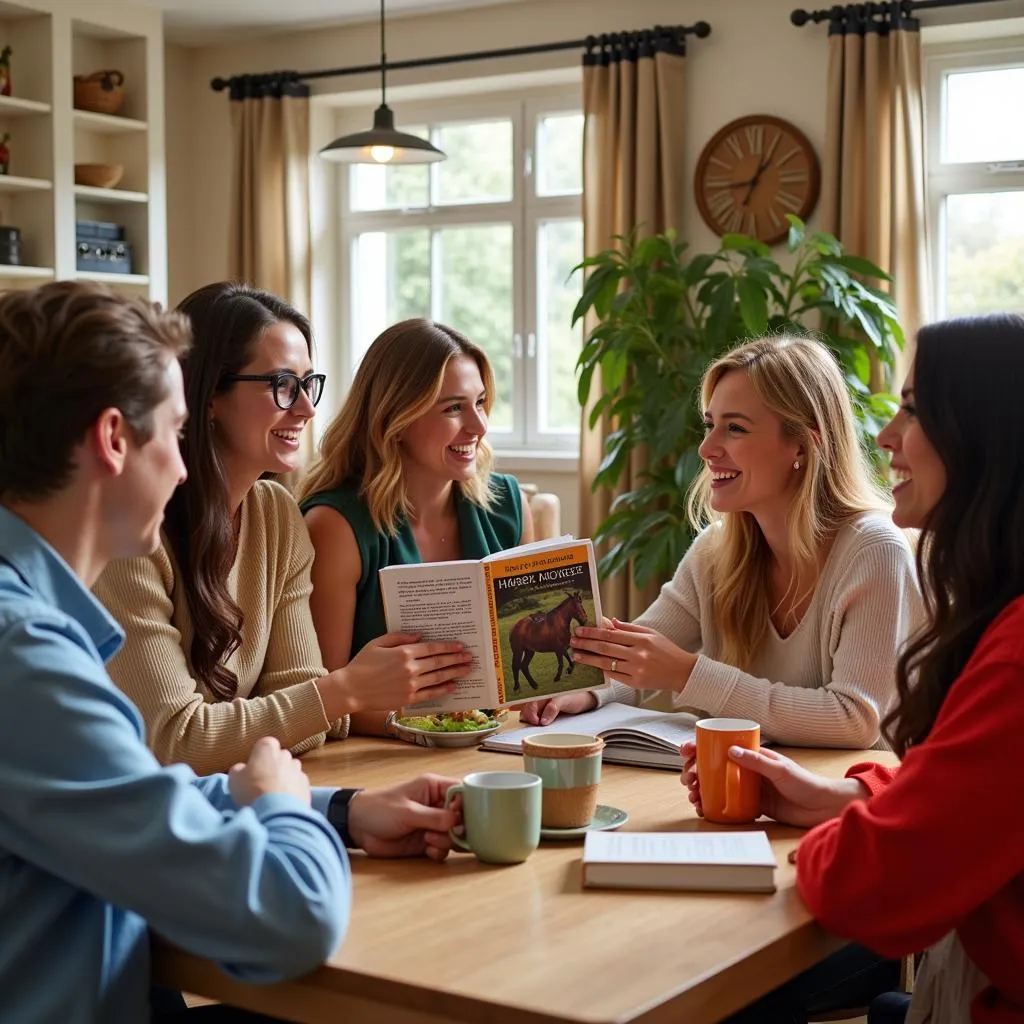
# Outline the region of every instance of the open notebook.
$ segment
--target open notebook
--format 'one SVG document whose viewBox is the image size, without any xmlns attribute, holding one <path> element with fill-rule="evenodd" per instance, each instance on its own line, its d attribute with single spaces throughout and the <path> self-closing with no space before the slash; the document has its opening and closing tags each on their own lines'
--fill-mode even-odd
<svg viewBox="0 0 1024 1024">
<path fill-rule="evenodd" d="M 538 733 L 569 732 L 600 736 L 605 742 L 603 761 L 639 767 L 653 767 L 677 771 L 681 770 L 680 744 L 694 739 L 695 716 L 684 713 L 668 713 L 633 707 L 617 703 L 611 703 L 591 712 L 558 718 L 552 725 L 541 727 L 532 726 L 500 732 L 487 738 L 481 745 L 482 749 L 520 754 L 522 738 Z"/>
</svg>

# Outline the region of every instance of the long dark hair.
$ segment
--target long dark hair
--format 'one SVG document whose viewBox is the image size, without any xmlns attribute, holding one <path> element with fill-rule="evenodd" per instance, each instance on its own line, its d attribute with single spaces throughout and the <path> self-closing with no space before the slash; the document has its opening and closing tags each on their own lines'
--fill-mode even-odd
<svg viewBox="0 0 1024 1024">
<path fill-rule="evenodd" d="M 1024 317 L 1010 313 L 945 321 L 922 328 L 918 334 L 914 370 L 914 403 L 921 428 L 943 463 L 947 480 L 944 492 L 923 523 L 917 561 L 929 622 L 902 653 L 897 666 L 898 705 L 883 725 L 898 755 L 927 738 L 949 689 L 963 669 L 986 629 L 1009 602 L 1024 593 L 1024 403 L 1020 400 L 1024 378 Z"/>
<path fill-rule="evenodd" d="M 176 490 L 167 507 L 165 525 L 194 628 L 189 659 L 194 676 L 222 700 L 231 700 L 237 692 L 237 676 L 223 664 L 241 643 L 242 613 L 227 589 L 227 579 L 235 557 L 234 527 L 228 512 L 227 482 L 209 416 L 213 397 L 236 386 L 223 377 L 240 371 L 254 358 L 261 334 L 277 322 L 291 322 L 303 335 L 312 352 L 311 325 L 303 315 L 276 296 L 244 284 L 220 281 L 194 291 L 176 307 L 191 320 L 194 344 L 181 364 L 189 416 L 181 446 L 188 475 L 186 482 Z"/>
</svg>

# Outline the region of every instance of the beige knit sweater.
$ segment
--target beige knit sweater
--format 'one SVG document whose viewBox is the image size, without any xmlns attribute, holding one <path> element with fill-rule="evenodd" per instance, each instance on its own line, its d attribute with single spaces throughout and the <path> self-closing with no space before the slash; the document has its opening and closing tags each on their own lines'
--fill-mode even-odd
<svg viewBox="0 0 1024 1024">
<path fill-rule="evenodd" d="M 325 673 L 309 607 L 313 550 L 304 521 L 292 497 L 277 483 L 259 480 L 243 501 L 236 558 L 228 578 L 228 590 L 243 612 L 242 643 L 225 663 L 238 675 L 238 695 L 231 701 L 218 700 L 193 677 L 188 656 L 194 633 L 178 568 L 165 541 L 153 556 L 113 562 L 96 584 L 95 593 L 126 631 L 126 645 L 107 666 L 113 681 L 138 705 L 146 724 L 148 743 L 161 763 L 185 762 L 201 774 L 224 770 L 247 757 L 256 739 L 271 735 L 298 754 L 321 745 L 329 725 L 315 681 Z M 342 722 L 335 733 L 343 735 L 348 722 Z"/>
<path fill-rule="evenodd" d="M 895 666 L 899 649 L 923 620 L 923 607 L 911 548 L 905 535 L 883 514 L 870 513 L 859 517 L 838 531 L 809 606 L 797 628 L 783 639 L 772 626 L 748 673 L 716 660 L 721 645 L 708 598 L 714 526 L 698 537 L 654 603 L 635 622 L 657 630 L 680 647 L 700 656 L 682 692 L 671 695 L 673 708 L 713 716 L 749 718 L 760 723 L 763 738 L 784 744 L 845 748 L 867 748 L 879 742 L 880 724 L 895 699 Z M 596 693 L 600 704 L 615 700 L 630 704 L 649 701 L 657 691 L 639 691 L 618 682 Z"/>
</svg>

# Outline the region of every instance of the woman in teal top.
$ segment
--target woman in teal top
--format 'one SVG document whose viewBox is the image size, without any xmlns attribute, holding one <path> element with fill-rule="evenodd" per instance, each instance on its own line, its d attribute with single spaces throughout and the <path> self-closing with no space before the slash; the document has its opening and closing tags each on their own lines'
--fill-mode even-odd
<svg viewBox="0 0 1024 1024">
<path fill-rule="evenodd" d="M 492 454 L 485 437 L 494 391 L 493 372 L 483 351 L 454 329 L 426 320 L 408 320 L 390 327 L 373 342 L 360 365 L 344 405 L 323 436 L 319 456 L 301 484 L 299 497 L 315 549 L 311 609 L 327 669 L 344 666 L 365 644 L 386 632 L 377 571 L 388 565 L 482 557 L 533 539 L 533 523 L 514 478 L 491 473 Z M 385 716 L 379 713 L 353 714 L 351 731 L 383 735 Z"/>
</svg>

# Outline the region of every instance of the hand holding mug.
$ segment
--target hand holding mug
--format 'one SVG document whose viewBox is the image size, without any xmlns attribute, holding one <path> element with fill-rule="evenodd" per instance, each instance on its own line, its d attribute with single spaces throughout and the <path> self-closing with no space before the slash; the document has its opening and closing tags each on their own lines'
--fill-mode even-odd
<svg viewBox="0 0 1024 1024">
<path fill-rule="evenodd" d="M 856 779 L 831 780 L 814 774 L 778 752 L 765 748 L 755 751 L 732 745 L 728 751 L 729 760 L 760 776 L 760 812 L 783 824 L 811 827 L 837 816 L 849 802 L 868 795 L 867 788 Z M 681 781 L 688 790 L 688 797 L 700 816 L 704 816 L 701 786 L 697 764 L 697 744 L 690 742 L 682 745 L 680 749 L 684 764 Z"/>
<path fill-rule="evenodd" d="M 423 855 L 440 862 L 446 858 L 453 844 L 449 834 L 459 821 L 458 807 L 447 808 L 445 803 L 446 793 L 458 780 L 435 775 L 426 774 L 394 786 L 376 790 L 362 790 L 353 797 L 349 809 L 348 827 L 353 840 L 370 856 L 385 858 L 410 857 Z"/>
</svg>

